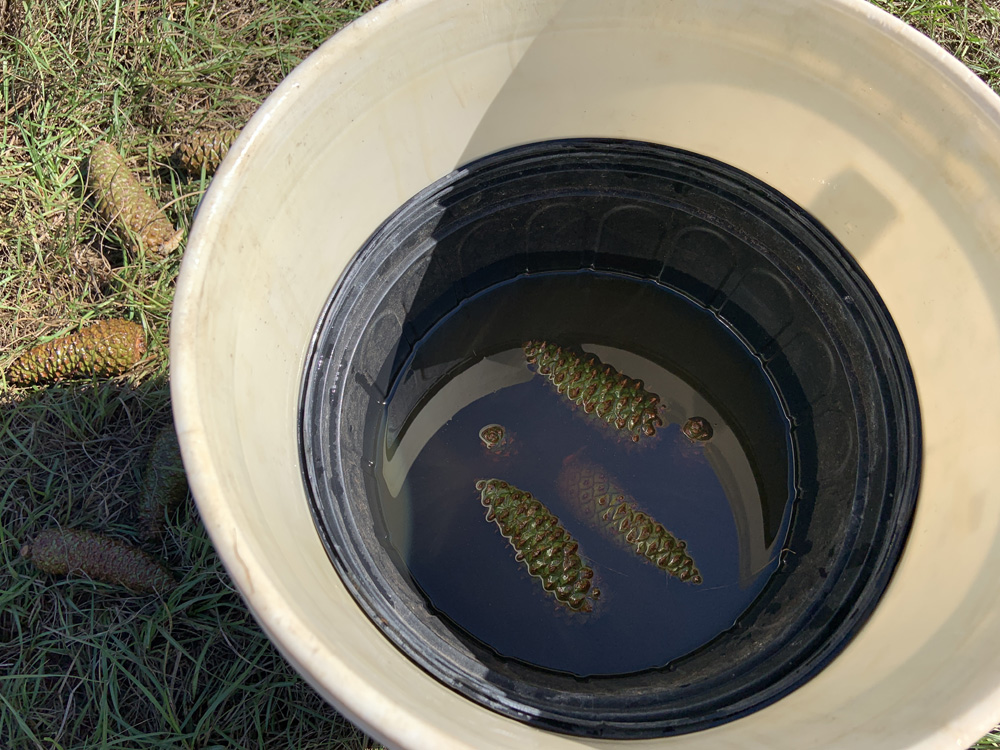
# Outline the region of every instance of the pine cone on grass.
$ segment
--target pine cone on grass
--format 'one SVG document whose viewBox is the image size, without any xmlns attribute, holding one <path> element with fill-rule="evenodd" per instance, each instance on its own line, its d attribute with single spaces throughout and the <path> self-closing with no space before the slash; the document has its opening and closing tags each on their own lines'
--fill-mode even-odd
<svg viewBox="0 0 1000 750">
<path fill-rule="evenodd" d="M 97 322 L 73 334 L 61 337 L 37 346 L 20 356 L 8 369 L 7 380 L 14 385 L 27 385 L 88 376 L 109 377 L 124 373 L 138 361 L 146 351 L 144 332 L 140 325 L 123 319 L 111 319 Z"/>
<path fill-rule="evenodd" d="M 187 482 L 179 445 L 173 423 L 159 431 L 154 439 L 143 475 L 143 488 L 138 513 L 138 524 L 142 538 L 148 541 L 155 539 L 162 535 L 165 525 L 165 514 L 179 505 L 187 495 Z"/>
<path fill-rule="evenodd" d="M 239 129 L 226 129 L 222 130 L 213 130 L 197 131 L 191 135 L 174 143 L 173 159 L 179 168 L 195 176 L 200 175 L 203 168 L 207 175 L 212 175 L 217 170 L 232 144 L 240 133 Z"/>
<path fill-rule="evenodd" d="M 122 540 L 91 531 L 67 529 L 46 529 L 37 534 L 31 543 L 22 547 L 21 556 L 31 561 L 36 568 L 43 572 L 58 576 L 82 575 L 91 579 L 121 586 L 140 594 L 156 593 L 165 594 L 176 588 L 177 584 L 168 569 L 150 555 Z"/>
<path fill-rule="evenodd" d="M 103 219 L 114 227 L 121 238 L 130 244 L 137 252 L 144 248 L 160 255 L 165 255 L 177 247 L 182 237 L 182 230 L 176 230 L 164 213 L 148 195 L 130 171 L 121 155 L 108 143 L 102 141 L 95 145 L 89 158 L 88 169 L 88 188 L 93 195 L 96 206 Z"/>
</svg>

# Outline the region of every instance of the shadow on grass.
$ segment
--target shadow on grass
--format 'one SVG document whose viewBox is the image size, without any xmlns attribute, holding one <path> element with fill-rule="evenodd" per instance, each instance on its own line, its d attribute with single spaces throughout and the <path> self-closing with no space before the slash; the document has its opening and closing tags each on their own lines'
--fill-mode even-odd
<svg viewBox="0 0 1000 750">
<path fill-rule="evenodd" d="M 117 381 L 52 386 L 3 396 L 0 405 L 0 731 L 5 750 L 28 748 L 370 748 L 370 740 L 330 708 L 292 671 L 257 626 L 223 570 L 190 499 L 169 519 L 163 539 L 143 547 L 167 563 L 180 585 L 165 598 L 135 595 L 123 588 L 78 577 L 60 579 L 40 572 L 20 556 L 21 546 L 42 529 L 55 526 L 90 529 L 140 544 L 135 521 L 143 469 L 153 435 L 171 421 L 168 383 L 156 377 L 136 387 Z"/>
</svg>

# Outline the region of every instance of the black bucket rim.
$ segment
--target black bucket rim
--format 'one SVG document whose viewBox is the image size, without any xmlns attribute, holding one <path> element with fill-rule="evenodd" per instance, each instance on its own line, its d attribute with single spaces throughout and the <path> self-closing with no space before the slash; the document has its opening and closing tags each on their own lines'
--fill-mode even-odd
<svg viewBox="0 0 1000 750">
<path fill-rule="evenodd" d="M 492 710 L 555 732 L 612 738 L 644 738 L 696 731 L 741 717 L 778 700 L 814 676 L 848 644 L 874 610 L 893 573 L 908 532 L 918 493 L 921 441 L 916 389 L 901 339 L 884 304 L 856 261 L 820 223 L 789 199 L 752 176 L 710 158 L 664 146 L 611 139 L 576 139 L 539 142 L 506 150 L 474 161 L 424 189 L 401 207 L 375 231 L 339 279 L 315 330 L 300 393 L 299 429 L 303 479 L 323 545 L 348 590 L 370 618 L 396 647 L 438 680 Z M 874 351 L 871 374 L 883 403 L 893 405 L 884 427 L 891 435 L 881 451 L 882 470 L 893 479 L 881 498 L 886 510 L 874 519 L 865 515 L 866 495 L 860 488 L 871 476 L 858 477 L 852 534 L 882 539 L 874 560 L 865 558 L 867 573 L 861 583 L 849 585 L 837 617 L 830 615 L 825 627 L 771 645 L 769 668 L 747 677 L 742 689 L 724 691 L 714 699 L 695 699 L 667 711 L 652 696 L 627 688 L 618 677 L 587 678 L 591 688 L 600 682 L 611 685 L 609 692 L 625 695 L 626 702 L 594 700 L 595 690 L 566 690 L 572 679 L 547 695 L 519 693 L 517 680 L 497 679 L 481 660 L 437 646 L 428 649 L 427 635 L 408 613 L 399 612 L 392 587 L 363 548 L 351 547 L 352 518 L 337 518 L 335 507 L 347 493 L 340 476 L 341 496 L 328 490 L 340 470 L 321 465 L 331 446 L 325 442 L 330 433 L 303 417 L 310 405 L 333 410 L 344 390 L 324 377 L 335 340 L 346 332 L 337 322 L 339 305 L 350 300 L 350 291 L 369 284 L 376 249 L 405 227 L 421 220 L 421 211 L 440 202 L 456 201 L 473 174 L 512 179 L 548 159 L 616 159 L 624 154 L 653 170 L 687 174 L 687 183 L 769 223 L 774 236 L 785 236 L 812 265 L 818 265 L 841 300 L 837 308 L 820 310 L 825 316 L 844 316 L 862 329 L 867 343 Z M 732 233 L 767 258 L 767 245 L 714 215 L 700 217 Z M 817 291 L 804 284 L 800 291 L 807 298 Z M 854 398 L 863 398 L 859 383 L 852 384 Z M 852 562 L 845 557 L 838 562 L 847 569 Z M 866 433 L 858 436 L 861 453 Z M 794 574 L 794 564 L 780 574 Z"/>
</svg>

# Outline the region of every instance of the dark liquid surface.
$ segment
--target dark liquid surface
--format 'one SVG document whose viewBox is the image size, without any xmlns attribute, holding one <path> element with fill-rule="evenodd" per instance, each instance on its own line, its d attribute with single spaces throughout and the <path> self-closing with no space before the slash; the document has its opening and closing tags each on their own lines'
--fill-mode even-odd
<svg viewBox="0 0 1000 750">
<path fill-rule="evenodd" d="M 379 508 L 388 532 L 388 542 L 432 607 L 452 624 L 502 656 L 581 676 L 621 674 L 664 665 L 698 648 L 732 626 L 759 593 L 776 567 L 792 498 L 790 463 L 763 464 L 744 448 L 748 426 L 729 424 L 724 403 L 696 388 L 670 368 L 612 340 L 614 326 L 599 332 L 599 344 L 579 332 L 580 275 L 555 273 L 546 279 L 527 278 L 486 291 L 427 336 L 388 401 L 375 469 Z M 653 436 L 640 435 L 638 442 L 576 404 L 527 361 L 522 347 L 509 345 L 523 331 L 505 332 L 504 309 L 516 329 L 516 312 L 538 297 L 563 301 L 564 318 L 553 314 L 543 328 L 531 332 L 585 357 L 594 356 L 658 396 L 657 414 L 662 423 Z M 489 521 L 476 482 L 493 478 L 502 480 L 537 498 L 578 543 L 582 563 L 592 568 L 599 595 L 590 599 L 590 612 L 572 611 L 531 575 L 496 521 Z M 632 294 L 648 299 L 642 312 L 659 311 L 647 324 L 670 326 L 682 309 L 687 341 L 728 339 L 718 350 L 742 354 L 742 360 L 716 363 L 742 376 L 758 362 L 716 318 L 669 291 L 650 283 L 592 276 L 602 297 L 614 293 L 628 306 Z M 681 581 L 644 556 L 606 521 L 590 488 L 595 478 L 609 485 L 611 492 L 685 542 L 703 582 Z M 462 338 L 469 330 L 488 354 L 435 346 L 434 337 Z M 436 380 L 430 395 L 400 409 L 409 385 L 431 373 Z M 706 418 L 714 433 L 708 441 L 691 440 L 681 429 L 688 417 Z M 504 440 L 489 446 L 479 433 L 489 425 L 502 425 Z M 449 351 L 455 359 L 421 355 L 421 351 Z M 769 408 L 781 425 L 780 408 L 776 400 Z M 763 496 L 775 488 L 784 488 L 783 497 Z M 764 431 L 787 441 L 787 432 Z"/>
</svg>

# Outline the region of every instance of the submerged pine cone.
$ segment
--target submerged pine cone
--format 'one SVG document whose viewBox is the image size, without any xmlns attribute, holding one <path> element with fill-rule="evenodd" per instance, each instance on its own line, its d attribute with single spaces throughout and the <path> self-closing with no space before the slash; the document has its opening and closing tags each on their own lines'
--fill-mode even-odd
<svg viewBox="0 0 1000 750">
<path fill-rule="evenodd" d="M 152 556 L 121 540 L 90 531 L 66 529 L 47 529 L 39 533 L 30 544 L 22 547 L 21 554 L 43 572 L 61 576 L 79 574 L 95 580 L 122 586 L 136 593 L 167 593 L 177 586 L 172 574 Z"/>
<path fill-rule="evenodd" d="M 146 541 L 158 538 L 163 532 L 165 525 L 165 513 L 177 506 L 187 496 L 187 482 L 178 441 L 174 427 L 170 424 L 161 430 L 154 439 L 143 476 L 143 488 L 138 513 L 138 521 L 141 535 Z"/>
<path fill-rule="evenodd" d="M 589 415 L 594 415 L 601 421 L 615 429 L 627 433 L 633 442 L 639 442 L 641 437 L 652 437 L 664 423 L 658 413 L 659 397 L 645 389 L 642 381 L 630 378 L 610 365 L 604 364 L 594 355 L 583 355 L 545 341 L 529 341 L 522 346 L 527 362 L 535 365 L 538 373 L 544 376 L 554 388 Z"/>
<path fill-rule="evenodd" d="M 637 508 L 632 497 L 625 493 L 601 467 L 573 458 L 566 461 L 558 480 L 560 494 L 569 502 L 580 508 L 582 514 L 608 538 L 626 546 L 660 569 L 684 582 L 697 585 L 704 581 L 687 549 L 687 542 L 678 538 L 657 521 Z"/>
<path fill-rule="evenodd" d="M 578 551 L 579 545 L 549 510 L 529 493 L 498 479 L 479 480 L 475 488 L 481 492 L 481 504 L 487 508 L 486 520 L 496 522 L 501 532 L 516 552 L 516 559 L 524 563 L 530 575 L 540 580 L 544 590 L 552 594 L 558 602 L 572 611 L 591 612 L 595 601 L 600 595 L 599 589 L 592 588 L 593 569 L 585 565 Z"/>
<path fill-rule="evenodd" d="M 183 170 L 194 175 L 200 175 L 203 168 L 207 175 L 212 175 L 216 171 L 240 132 L 238 129 L 197 131 L 189 136 L 174 143 L 173 161 Z"/>
<path fill-rule="evenodd" d="M 92 192 L 97 209 L 106 222 L 114 226 L 122 239 L 132 244 L 136 252 L 143 248 L 164 256 L 177 247 L 182 235 L 182 230 L 176 230 L 164 213 L 148 195 L 130 171 L 121 155 L 108 143 L 102 141 L 95 145 L 89 159 L 88 170 L 88 189 Z"/>
<path fill-rule="evenodd" d="M 123 373 L 136 363 L 146 351 L 143 328 L 139 325 L 123 319 L 112 319 L 95 323 L 75 333 L 38 345 L 20 356 L 8 369 L 7 378 L 10 383 L 16 385 L 28 385 L 77 377 L 100 376 L 109 377 Z"/>
</svg>

